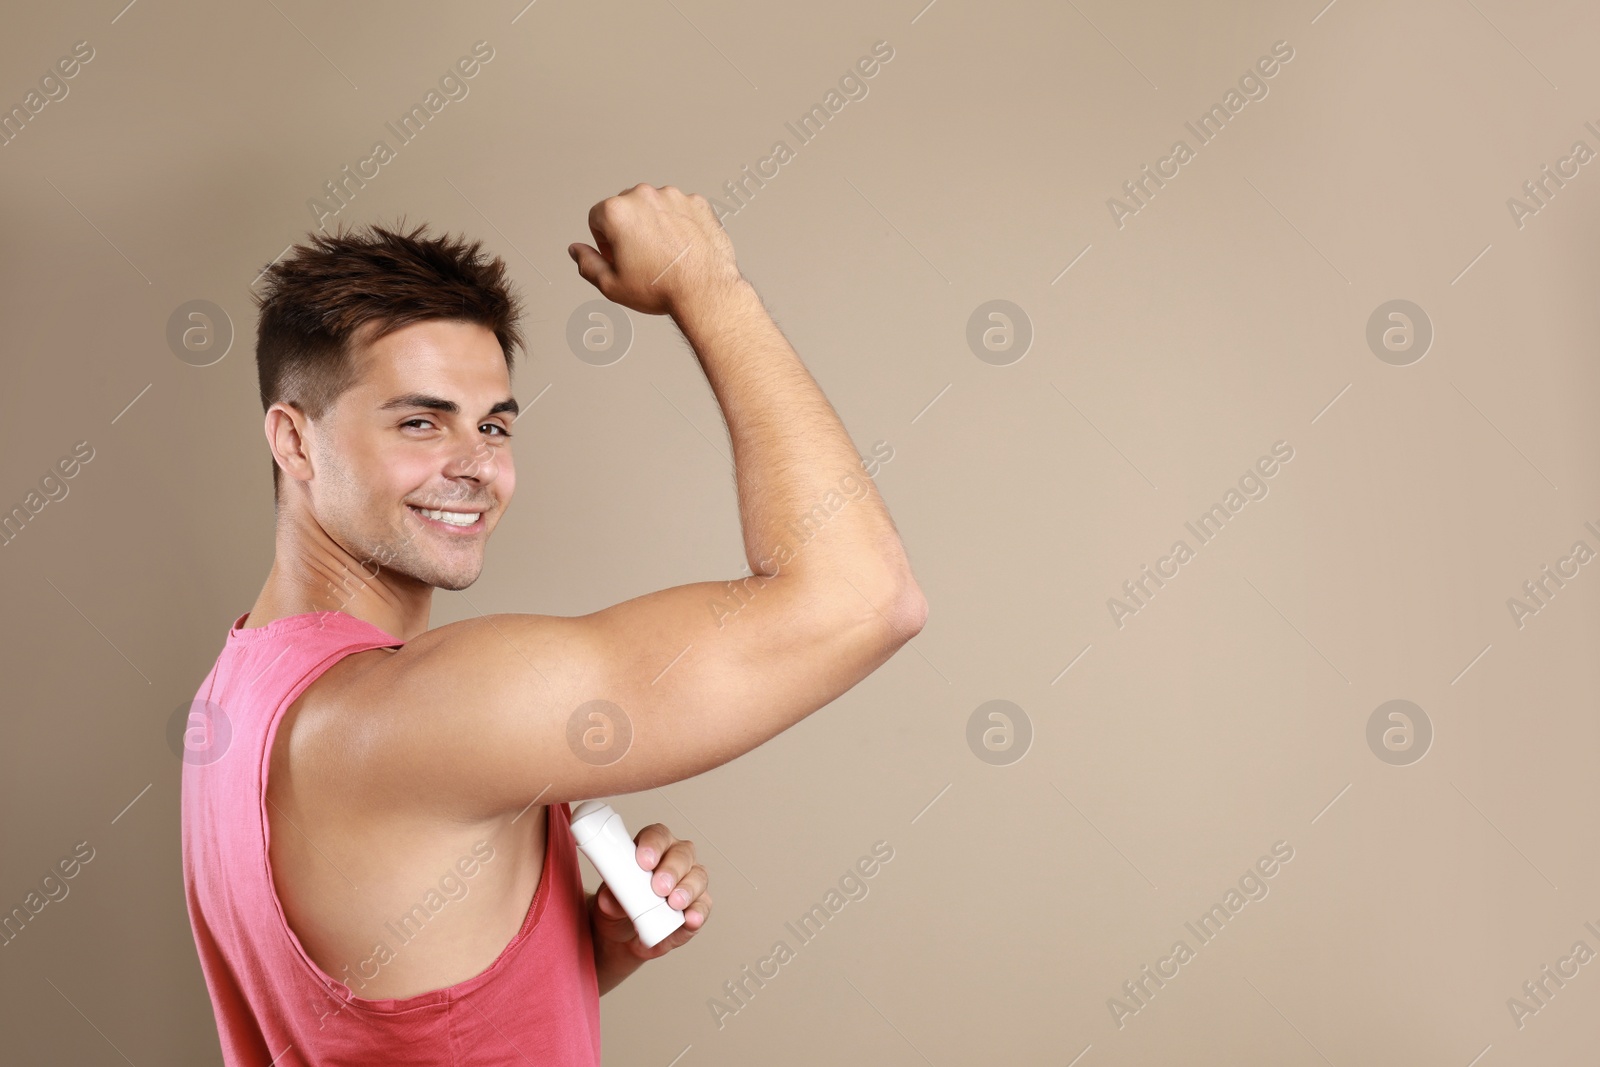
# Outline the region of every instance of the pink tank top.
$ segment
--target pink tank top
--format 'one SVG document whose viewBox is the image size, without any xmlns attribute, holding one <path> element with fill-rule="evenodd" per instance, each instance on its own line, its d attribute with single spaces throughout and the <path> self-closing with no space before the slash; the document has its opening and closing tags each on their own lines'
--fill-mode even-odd
<svg viewBox="0 0 1600 1067">
<path fill-rule="evenodd" d="M 230 1067 L 289 1067 L 330 1064 L 436 1065 L 600 1065 L 599 995 L 584 893 L 567 803 L 547 806 L 548 830 L 544 867 L 523 924 L 493 963 L 480 974 L 455 985 L 400 999 L 369 1000 L 313 963 L 289 924 L 271 881 L 265 794 L 274 734 L 285 710 L 319 675 L 347 654 L 404 642 L 340 610 L 289 616 L 258 628 L 240 629 L 249 613 L 236 619 L 219 656 L 192 703 L 182 750 L 181 840 L 188 913 L 219 1030 L 223 1062 Z M 358 990 L 362 976 L 349 972 Z"/>
</svg>

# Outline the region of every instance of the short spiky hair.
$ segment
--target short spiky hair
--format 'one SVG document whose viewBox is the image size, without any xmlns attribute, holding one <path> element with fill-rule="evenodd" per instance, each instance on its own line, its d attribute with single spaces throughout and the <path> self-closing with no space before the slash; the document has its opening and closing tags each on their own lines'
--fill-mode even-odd
<svg viewBox="0 0 1600 1067">
<path fill-rule="evenodd" d="M 297 245 L 265 269 L 255 299 L 258 310 L 256 357 L 263 412 L 279 401 L 290 404 L 317 420 L 356 379 L 353 342 L 362 328 L 374 324 L 363 340 L 366 345 L 417 321 L 441 319 L 478 323 L 495 333 L 511 371 L 514 349 L 523 345 L 520 329 L 521 302 L 509 282 L 504 261 L 480 252 L 481 244 L 461 238 L 425 236 L 427 223 L 405 233 L 403 217 L 394 229 L 372 223 L 362 232 L 309 233 L 310 243 Z M 273 469 L 275 495 L 281 476 L 276 460 Z"/>
</svg>

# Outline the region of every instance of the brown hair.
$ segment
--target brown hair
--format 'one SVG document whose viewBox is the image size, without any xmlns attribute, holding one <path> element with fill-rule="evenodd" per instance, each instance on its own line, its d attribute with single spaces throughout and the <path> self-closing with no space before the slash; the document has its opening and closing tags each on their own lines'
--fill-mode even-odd
<svg viewBox="0 0 1600 1067">
<path fill-rule="evenodd" d="M 373 324 L 362 342 L 368 344 L 417 321 L 444 319 L 475 323 L 494 331 L 511 371 L 514 349 L 523 345 L 519 324 L 523 304 L 510 285 L 504 261 L 480 252 L 481 243 L 451 236 L 426 237 L 426 222 L 406 233 L 403 217 L 395 229 L 371 223 L 363 232 L 309 233 L 310 243 L 298 245 L 263 271 L 264 287 L 254 295 L 258 311 L 256 359 L 263 412 L 279 401 L 290 404 L 316 420 L 355 382 L 356 368 L 352 347 L 359 330 Z M 274 459 L 273 472 L 275 496 L 282 472 Z"/>
</svg>

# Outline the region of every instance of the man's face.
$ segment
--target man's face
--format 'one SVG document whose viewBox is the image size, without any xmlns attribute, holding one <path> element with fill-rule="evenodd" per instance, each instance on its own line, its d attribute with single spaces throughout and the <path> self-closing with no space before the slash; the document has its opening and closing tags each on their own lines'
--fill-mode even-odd
<svg viewBox="0 0 1600 1067">
<path fill-rule="evenodd" d="M 494 333 L 481 325 L 430 319 L 401 328 L 369 346 L 353 345 L 359 378 L 315 424 L 310 440 L 315 475 L 309 482 L 314 513 L 321 526 L 374 577 L 379 567 L 434 587 L 456 590 L 470 586 L 481 572 L 487 539 L 512 497 L 516 482 L 508 433 L 517 414 L 504 355 Z"/>
</svg>

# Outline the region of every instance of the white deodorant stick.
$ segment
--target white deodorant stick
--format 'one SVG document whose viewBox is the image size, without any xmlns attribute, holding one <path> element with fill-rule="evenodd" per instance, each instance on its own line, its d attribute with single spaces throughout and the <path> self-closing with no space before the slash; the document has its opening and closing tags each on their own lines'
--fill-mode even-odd
<svg viewBox="0 0 1600 1067">
<path fill-rule="evenodd" d="M 645 870 L 638 863 L 635 843 L 630 837 L 620 816 L 603 800 L 586 800 L 573 810 L 571 827 L 577 846 L 588 858 L 631 919 L 641 941 L 647 947 L 653 947 L 684 924 L 684 913 L 673 908 L 651 886 L 653 872 Z"/>
</svg>

